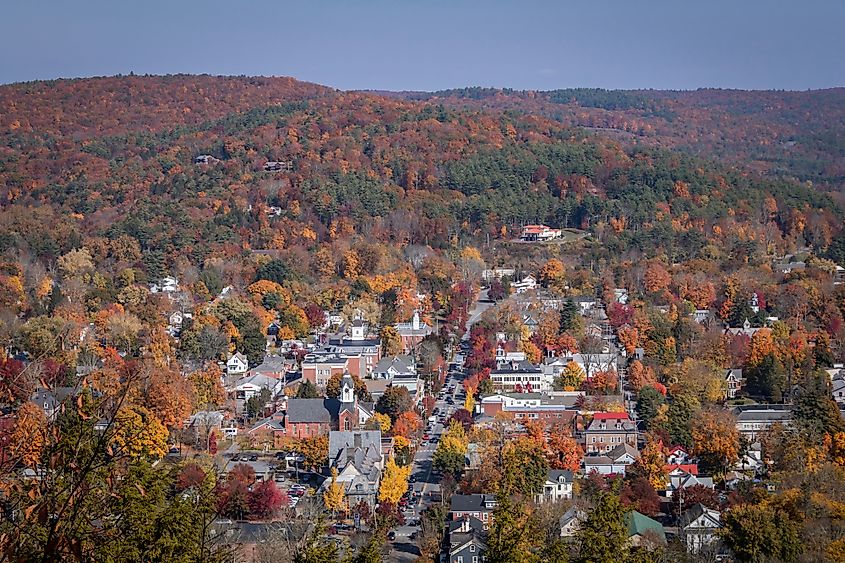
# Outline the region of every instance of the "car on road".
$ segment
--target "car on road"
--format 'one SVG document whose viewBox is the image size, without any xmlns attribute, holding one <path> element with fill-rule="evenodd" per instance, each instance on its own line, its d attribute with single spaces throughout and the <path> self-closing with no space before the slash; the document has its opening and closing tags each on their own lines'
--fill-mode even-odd
<svg viewBox="0 0 845 563">
<path fill-rule="evenodd" d="M 387 535 L 388 540 L 392 541 L 395 540 L 396 536 L 396 532 L 392 530 Z"/>
<path fill-rule="evenodd" d="M 240 458 L 239 454 L 234 454 L 231 459 L 231 461 L 235 462 L 240 460 Z"/>
</svg>

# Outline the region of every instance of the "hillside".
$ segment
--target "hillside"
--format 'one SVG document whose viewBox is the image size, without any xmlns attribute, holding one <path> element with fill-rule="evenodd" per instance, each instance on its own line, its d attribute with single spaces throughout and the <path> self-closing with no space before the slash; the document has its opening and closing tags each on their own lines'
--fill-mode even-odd
<svg viewBox="0 0 845 563">
<path fill-rule="evenodd" d="M 746 169 L 660 149 L 680 138 L 643 131 L 651 118 L 676 128 L 685 121 L 656 116 L 663 108 L 691 107 L 694 96 L 666 93 L 635 98 L 649 107 L 607 110 L 562 104 L 560 115 L 548 116 L 509 111 L 518 101 L 545 114 L 553 102 L 536 100 L 532 94 L 474 92 L 421 101 L 334 90 L 286 79 L 172 76 L 168 77 L 121 77 L 22 84 L 0 87 L 2 146 L 0 173 L 3 206 L 0 249 L 50 258 L 65 253 L 87 236 L 109 241 L 124 235 L 138 242 L 149 275 L 159 275 L 185 256 L 198 265 L 211 255 L 234 255 L 246 249 L 292 251 L 359 235 L 382 242 L 446 245 L 455 238 L 508 237 L 511 229 L 531 221 L 593 230 L 609 247 L 692 256 L 710 242 L 723 249 L 737 244 L 737 223 L 758 230 L 774 219 L 782 235 L 772 243 L 783 252 L 800 239 L 824 249 L 840 226 L 829 198 L 787 179 L 757 177 Z M 635 143 L 590 134 L 572 124 L 613 127 L 630 111 L 641 117 L 621 126 L 637 136 Z M 293 172 L 264 172 L 267 160 L 292 160 Z M 611 107 L 635 105 L 628 96 L 591 103 Z M 193 164 L 198 154 L 214 155 L 216 164 Z M 481 110 L 457 100 L 479 101 L 493 109 Z M 713 105 L 735 106 L 713 93 Z M 770 193 L 776 197 L 762 216 L 760 210 Z M 281 210 L 269 215 L 269 205 Z"/>
<path fill-rule="evenodd" d="M 428 92 L 385 93 L 405 99 L 426 100 L 454 107 L 480 107 L 539 114 L 551 117 L 566 125 L 586 127 L 631 145 L 661 146 L 708 158 L 716 158 L 760 172 L 793 177 L 801 181 L 811 181 L 823 189 L 841 190 L 845 185 L 845 88 L 801 92 L 787 91 L 749 91 L 704 89 L 693 91 L 609 91 L 598 89 L 574 89 L 539 92 L 473 88 Z"/>
</svg>

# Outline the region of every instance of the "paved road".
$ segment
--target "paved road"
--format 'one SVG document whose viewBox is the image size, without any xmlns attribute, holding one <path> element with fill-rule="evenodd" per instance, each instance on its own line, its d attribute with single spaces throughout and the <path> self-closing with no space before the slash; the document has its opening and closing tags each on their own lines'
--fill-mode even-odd
<svg viewBox="0 0 845 563">
<path fill-rule="evenodd" d="M 418 448 L 412 462 L 412 476 L 415 482 L 414 489 L 421 492 L 419 503 L 405 513 L 407 519 L 419 520 L 422 512 L 430 503 L 429 493 L 435 488 L 431 485 L 439 484 L 440 478 L 432 476 L 432 457 L 437 445 L 430 442 Z M 463 406 L 463 401 L 457 397 L 462 390 L 461 375 L 455 372 L 449 372 L 443 390 L 434 403 L 438 413 L 438 422 L 426 430 L 430 437 L 437 437 L 438 443 L 444 431 L 443 425 L 440 421 L 440 415 L 445 413 L 445 420 L 455 411 Z M 415 541 L 410 539 L 411 534 L 420 531 L 419 526 L 406 526 L 395 528 L 395 539 L 390 542 L 390 550 L 388 561 L 401 563 L 414 561 L 421 555 Z M 493 305 L 488 299 L 486 288 L 480 292 L 477 300 L 470 311 L 463 340 L 468 340 L 471 327 L 480 319 L 483 312 Z M 451 406 L 447 401 L 449 395 L 454 400 Z M 452 392 L 447 391 L 454 385 Z"/>
</svg>

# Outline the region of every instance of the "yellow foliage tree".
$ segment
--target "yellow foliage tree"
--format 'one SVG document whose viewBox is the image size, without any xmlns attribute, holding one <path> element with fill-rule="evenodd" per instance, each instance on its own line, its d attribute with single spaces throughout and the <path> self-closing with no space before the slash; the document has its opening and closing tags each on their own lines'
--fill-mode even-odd
<svg viewBox="0 0 845 563">
<path fill-rule="evenodd" d="M 389 415 L 380 413 L 374 413 L 372 419 L 378 424 L 378 428 L 381 430 L 382 434 L 389 432 L 391 428 L 391 419 Z"/>
<path fill-rule="evenodd" d="M 42 409 L 33 403 L 28 401 L 22 404 L 18 409 L 16 423 L 10 439 L 10 445 L 9 449 L 12 459 L 18 460 L 28 467 L 35 467 L 39 461 L 46 441 L 47 421 Z"/>
<path fill-rule="evenodd" d="M 323 502 L 327 510 L 329 510 L 334 514 L 340 511 L 344 511 L 346 503 L 345 496 L 345 492 L 343 487 L 337 480 L 338 473 L 336 468 L 332 467 L 331 472 L 330 483 L 324 492 L 323 497 Z"/>
<path fill-rule="evenodd" d="M 740 441 L 735 418 L 727 411 L 713 409 L 700 411 L 693 421 L 691 428 L 691 433 L 694 443 L 693 454 L 710 461 L 712 465 L 718 466 L 725 470 L 738 460 L 739 454 Z"/>
<path fill-rule="evenodd" d="M 389 459 L 385 466 L 379 489 L 379 501 L 396 505 L 403 495 L 408 489 L 408 480 L 412 470 L 411 465 L 400 467 L 393 459 Z"/>
<path fill-rule="evenodd" d="M 465 400 L 464 407 L 468 412 L 472 413 L 475 405 L 475 400 L 473 394 L 472 394 L 468 392 Z"/>
<path fill-rule="evenodd" d="M 662 442 L 658 441 L 650 440 L 640 453 L 640 457 L 635 462 L 631 468 L 636 475 L 646 478 L 653 487 L 657 490 L 664 490 L 667 480 L 667 473 L 665 467 L 665 452 Z"/>
<path fill-rule="evenodd" d="M 559 386 L 566 390 L 573 390 L 578 388 L 586 378 L 586 373 L 580 365 L 573 361 L 570 361 L 565 367 L 558 379 Z"/>
<path fill-rule="evenodd" d="M 160 459 L 167 453 L 166 447 L 168 432 L 164 425 L 146 408 L 135 406 L 123 406 L 115 417 L 114 434 L 114 444 L 121 450 L 136 458 Z"/>
</svg>

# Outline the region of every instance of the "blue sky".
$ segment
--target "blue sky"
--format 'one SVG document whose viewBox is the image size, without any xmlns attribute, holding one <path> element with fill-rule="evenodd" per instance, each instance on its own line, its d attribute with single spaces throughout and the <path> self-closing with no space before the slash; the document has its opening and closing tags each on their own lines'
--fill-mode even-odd
<svg viewBox="0 0 845 563">
<path fill-rule="evenodd" d="M 537 89 L 576 87 L 687 89 L 702 87 L 769 89 L 801 89 L 845 86 L 845 0 L 638 0 L 512 1 L 485 0 L 286 1 L 152 0 L 141 2 L 90 0 L 3 0 L 0 28 L 0 83 L 63 77 L 127 74 L 205 73 L 235 75 L 286 75 L 343 89 L 429 90 L 474 85 Z"/>
</svg>

